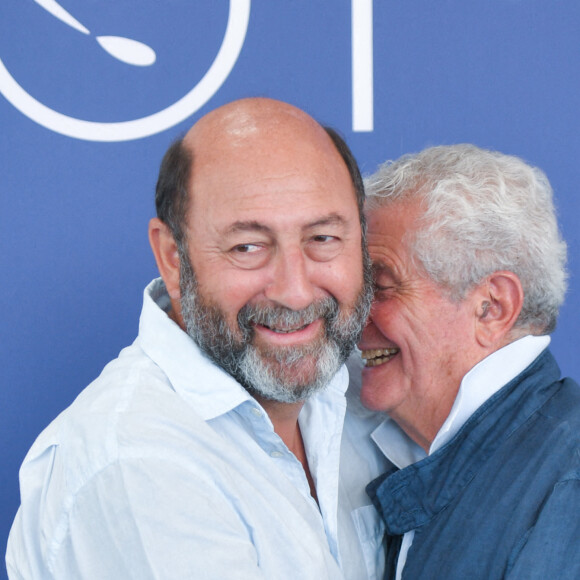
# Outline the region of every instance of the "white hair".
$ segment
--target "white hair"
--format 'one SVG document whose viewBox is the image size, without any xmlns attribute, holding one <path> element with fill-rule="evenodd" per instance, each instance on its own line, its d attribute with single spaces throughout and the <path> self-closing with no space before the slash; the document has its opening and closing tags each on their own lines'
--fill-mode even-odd
<svg viewBox="0 0 580 580">
<path fill-rule="evenodd" d="M 545 174 L 516 157 L 481 149 L 470 144 L 430 147 L 418 154 L 407 155 L 394 162 L 388 161 L 379 167 L 377 172 L 365 180 L 368 211 L 395 203 L 418 202 L 423 211 L 419 227 L 414 236 L 407 238 L 413 257 L 433 281 L 447 290 L 452 299 L 461 301 L 469 290 L 495 271 L 506 270 L 515 273 L 522 282 L 525 303 L 514 327 L 535 333 L 550 333 L 555 327 L 558 313 L 566 291 L 566 245 L 559 232 L 553 200 L 552 189 Z"/>
</svg>

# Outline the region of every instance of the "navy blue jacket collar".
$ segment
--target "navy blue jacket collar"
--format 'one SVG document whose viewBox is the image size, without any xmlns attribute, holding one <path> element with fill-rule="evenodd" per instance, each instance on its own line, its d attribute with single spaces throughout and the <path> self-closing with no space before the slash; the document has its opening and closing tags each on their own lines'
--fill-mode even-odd
<svg viewBox="0 0 580 580">
<path fill-rule="evenodd" d="M 395 466 L 367 486 L 367 491 L 384 519 L 388 534 L 395 535 L 403 534 L 427 523 L 438 513 L 447 507 L 470 482 L 489 457 L 499 446 L 554 394 L 558 387 L 557 381 L 560 376 L 559 367 L 550 352 L 546 350 L 526 369 L 517 377 L 501 389 L 476 411 L 452 440 L 432 455 L 399 471 Z M 503 409 L 498 415 L 497 408 Z"/>
</svg>

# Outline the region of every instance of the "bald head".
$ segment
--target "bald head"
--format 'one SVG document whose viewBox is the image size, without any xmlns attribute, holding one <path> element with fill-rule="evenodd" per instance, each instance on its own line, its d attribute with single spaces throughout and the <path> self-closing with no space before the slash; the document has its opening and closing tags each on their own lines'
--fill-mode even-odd
<svg viewBox="0 0 580 580">
<path fill-rule="evenodd" d="M 225 147 L 232 149 L 260 144 L 271 145 L 273 141 L 289 139 L 294 139 L 305 144 L 314 143 L 328 147 L 332 145 L 328 136 L 320 125 L 302 110 L 283 102 L 265 98 L 247 98 L 227 104 L 207 114 L 196 123 L 184 138 L 184 145 L 194 152 L 205 150 L 211 151 Z"/>
<path fill-rule="evenodd" d="M 187 215 L 197 194 L 202 194 L 196 186 L 196 179 L 202 171 L 206 177 L 211 170 L 216 179 L 223 177 L 224 172 L 234 174 L 241 171 L 253 175 L 258 179 L 283 179 L 284 171 L 299 172 L 314 161 L 331 179 L 333 171 L 348 171 L 356 198 L 361 219 L 364 191 L 357 164 L 342 138 L 331 129 L 324 128 L 305 112 L 284 102 L 265 98 L 247 98 L 230 103 L 212 111 L 200 119 L 183 138 L 175 142 L 167 152 L 162 163 L 156 193 L 157 216 L 168 225 L 178 243 L 185 239 Z"/>
</svg>

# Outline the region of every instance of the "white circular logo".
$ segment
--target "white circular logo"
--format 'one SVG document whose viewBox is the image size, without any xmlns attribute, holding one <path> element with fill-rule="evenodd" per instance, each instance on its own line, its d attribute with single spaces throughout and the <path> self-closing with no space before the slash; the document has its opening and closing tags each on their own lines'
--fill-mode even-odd
<svg viewBox="0 0 580 580">
<path fill-rule="evenodd" d="M 155 113 L 141 118 L 119 122 L 102 122 L 88 121 L 66 115 L 56 111 L 37 100 L 22 88 L 9 72 L 0 58 L 0 91 L 13 106 L 38 124 L 58 133 L 71 137 L 91 141 L 108 142 L 134 140 L 155 134 L 174 126 L 187 118 L 205 104 L 217 91 L 229 75 L 237 60 L 244 42 L 248 26 L 251 0 L 230 0 L 227 27 L 221 46 L 212 64 L 200 81 L 184 96 L 166 108 Z M 147 66 L 155 63 L 155 52 L 145 44 L 126 38 L 114 36 L 100 36 L 95 39 L 103 49 L 116 59 L 135 66 Z M 89 34 L 89 30 L 71 15 L 54 0 L 34 0 L 39 5 L 66 24 L 85 34 Z"/>
</svg>

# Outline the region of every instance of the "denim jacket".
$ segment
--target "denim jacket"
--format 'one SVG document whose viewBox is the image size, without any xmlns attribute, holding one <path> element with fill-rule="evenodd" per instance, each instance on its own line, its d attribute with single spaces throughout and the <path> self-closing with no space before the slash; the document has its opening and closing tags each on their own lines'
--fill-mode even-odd
<svg viewBox="0 0 580 580">
<path fill-rule="evenodd" d="M 545 351 L 522 373 L 493 396 L 475 412 L 451 441 L 432 455 L 401 470 L 394 467 L 370 484 L 367 490 L 384 519 L 387 531 L 388 561 L 395 562 L 398 538 L 407 531 L 416 530 L 402 575 L 403 580 L 446 580 L 545 579 L 571 580 L 580 578 L 580 388 L 573 380 L 560 378 L 560 371 L 550 351 Z"/>
</svg>

